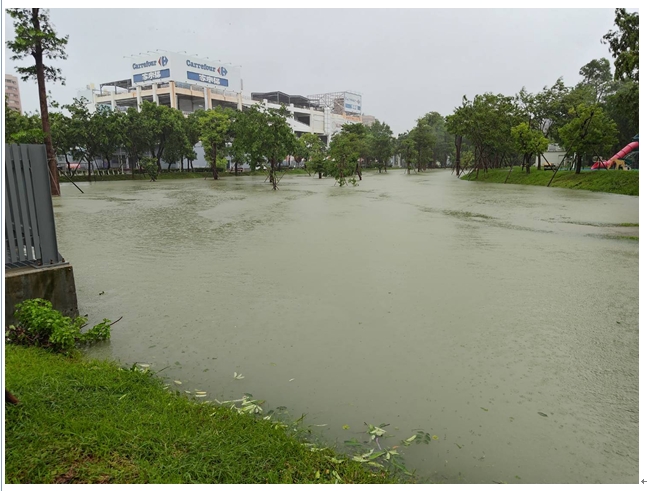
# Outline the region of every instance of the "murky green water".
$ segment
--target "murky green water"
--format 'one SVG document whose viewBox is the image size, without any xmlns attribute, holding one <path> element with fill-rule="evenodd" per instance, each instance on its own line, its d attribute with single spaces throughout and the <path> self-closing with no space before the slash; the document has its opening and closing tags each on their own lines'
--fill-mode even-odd
<svg viewBox="0 0 647 491">
<path fill-rule="evenodd" d="M 55 206 L 61 252 L 74 266 L 80 309 L 94 320 L 124 318 L 113 327 L 112 341 L 92 354 L 117 358 L 125 364 L 147 363 L 170 379 L 184 381 L 180 389 L 203 390 L 220 400 L 240 397 L 245 391 L 267 401 L 267 407 L 286 406 L 296 416 L 307 412 L 307 423 L 320 424 L 328 440 L 363 439 L 364 423 L 390 423 L 391 446 L 421 429 L 440 438 L 404 449 L 407 464 L 423 477 L 451 482 L 636 482 L 638 478 L 638 241 L 606 238 L 618 232 L 637 236 L 637 229 L 606 228 L 598 225 L 638 221 L 638 198 L 538 187 L 461 182 L 443 171 L 408 176 L 395 170 L 387 175 L 369 175 L 358 188 L 338 189 L 329 181 L 302 177 L 284 178 L 279 192 L 273 193 L 261 178 L 85 184 L 83 196 L 68 184 Z M 245 375 L 243 381 L 232 378 L 235 371 Z"/>
</svg>

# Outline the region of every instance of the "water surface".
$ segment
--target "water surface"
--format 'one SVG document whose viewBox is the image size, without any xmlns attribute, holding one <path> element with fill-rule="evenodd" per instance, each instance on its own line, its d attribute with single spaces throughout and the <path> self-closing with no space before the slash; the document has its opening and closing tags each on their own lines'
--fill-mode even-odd
<svg viewBox="0 0 647 491">
<path fill-rule="evenodd" d="M 487 483 L 636 482 L 638 475 L 638 241 L 609 238 L 615 234 L 638 235 L 637 229 L 612 226 L 623 222 L 638 223 L 638 197 L 551 188 L 462 182 L 443 170 L 408 176 L 400 170 L 367 176 L 357 188 L 335 188 L 332 181 L 286 176 L 275 193 L 260 178 L 83 184 L 83 195 L 67 184 L 55 205 L 60 250 L 74 267 L 80 310 L 94 321 L 122 316 L 109 343 L 92 351 L 93 356 L 114 357 L 125 364 L 148 363 L 171 381 L 182 380 L 181 390 L 203 390 L 219 400 L 237 398 L 246 392 L 267 401 L 267 407 L 285 406 L 296 416 L 307 412 L 306 423 L 328 425 L 321 430 L 330 442 L 364 438 L 365 424 L 389 423 L 390 446 L 422 429 L 439 439 L 404 449 L 407 464 L 423 478 L 437 481 Z M 244 380 L 234 380 L 233 372 L 244 373 Z"/>
</svg>

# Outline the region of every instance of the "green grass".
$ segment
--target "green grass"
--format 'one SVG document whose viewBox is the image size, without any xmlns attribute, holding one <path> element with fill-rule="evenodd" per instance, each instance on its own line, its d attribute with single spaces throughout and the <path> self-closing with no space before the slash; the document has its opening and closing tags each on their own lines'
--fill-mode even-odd
<svg viewBox="0 0 647 491">
<path fill-rule="evenodd" d="M 638 196 L 639 192 L 639 171 L 607 171 L 583 172 L 579 175 L 572 171 L 558 171 L 550 187 L 557 187 Z M 519 167 L 515 167 L 509 175 L 507 183 L 529 185 L 546 186 L 553 175 L 552 171 L 539 170 L 532 168 L 529 175 Z M 479 172 L 478 181 L 494 183 L 504 183 L 510 169 L 496 169 L 485 172 Z M 474 172 L 469 176 L 464 176 L 460 179 L 469 180 L 475 180 L 476 173 Z"/>
<path fill-rule="evenodd" d="M 6 345 L 6 386 L 20 401 L 20 405 L 6 405 L 5 412 L 6 460 L 6 483 L 315 483 L 319 482 L 374 483 L 394 482 L 394 477 L 384 473 L 375 473 L 361 464 L 342 457 L 342 463 L 332 463 L 335 453 L 329 449 L 314 452 L 275 423 L 235 412 L 227 408 L 205 403 L 200 404 L 165 390 L 161 380 L 139 370 L 122 369 L 112 362 L 88 360 L 80 356 L 72 358 L 48 353 L 41 349 Z"/>
</svg>

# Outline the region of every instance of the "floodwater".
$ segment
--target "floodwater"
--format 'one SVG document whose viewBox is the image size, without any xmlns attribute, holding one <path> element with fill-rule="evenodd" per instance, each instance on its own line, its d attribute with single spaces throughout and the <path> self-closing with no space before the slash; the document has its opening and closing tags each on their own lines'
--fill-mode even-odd
<svg viewBox="0 0 647 491">
<path fill-rule="evenodd" d="M 638 479 L 638 241 L 612 237 L 638 234 L 637 228 L 611 225 L 638 222 L 638 198 L 566 189 L 462 182 L 443 170 L 412 176 L 395 169 L 387 174 L 368 174 L 358 188 L 336 188 L 331 181 L 298 176 L 284 178 L 277 193 L 259 178 L 83 184 L 85 195 L 66 184 L 55 208 L 60 251 L 74 268 L 81 313 L 88 313 L 91 321 L 124 318 L 113 326 L 112 341 L 90 351 L 93 356 L 118 358 L 123 364 L 148 363 L 179 390 L 202 390 L 218 400 L 235 399 L 246 393 L 267 401 L 264 407 L 286 406 L 295 419 L 302 414 L 330 443 L 367 439 L 365 423 L 384 424 L 392 438 L 382 439 L 382 445 L 397 445 L 420 430 L 436 437 L 428 443 L 399 448 L 407 464 L 423 480 L 478 483 L 635 483 Z"/>
</svg>

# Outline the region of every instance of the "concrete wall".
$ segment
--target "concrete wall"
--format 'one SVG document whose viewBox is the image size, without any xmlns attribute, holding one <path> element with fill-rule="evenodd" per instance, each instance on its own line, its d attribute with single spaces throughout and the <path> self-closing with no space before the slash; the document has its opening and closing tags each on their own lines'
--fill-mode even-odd
<svg viewBox="0 0 647 491">
<path fill-rule="evenodd" d="M 31 268 L 24 268 L 5 271 L 5 326 L 15 323 L 14 311 L 17 304 L 28 299 L 42 298 L 50 301 L 55 309 L 70 317 L 78 316 L 78 306 L 72 265 L 70 264 L 39 269 Z"/>
</svg>

